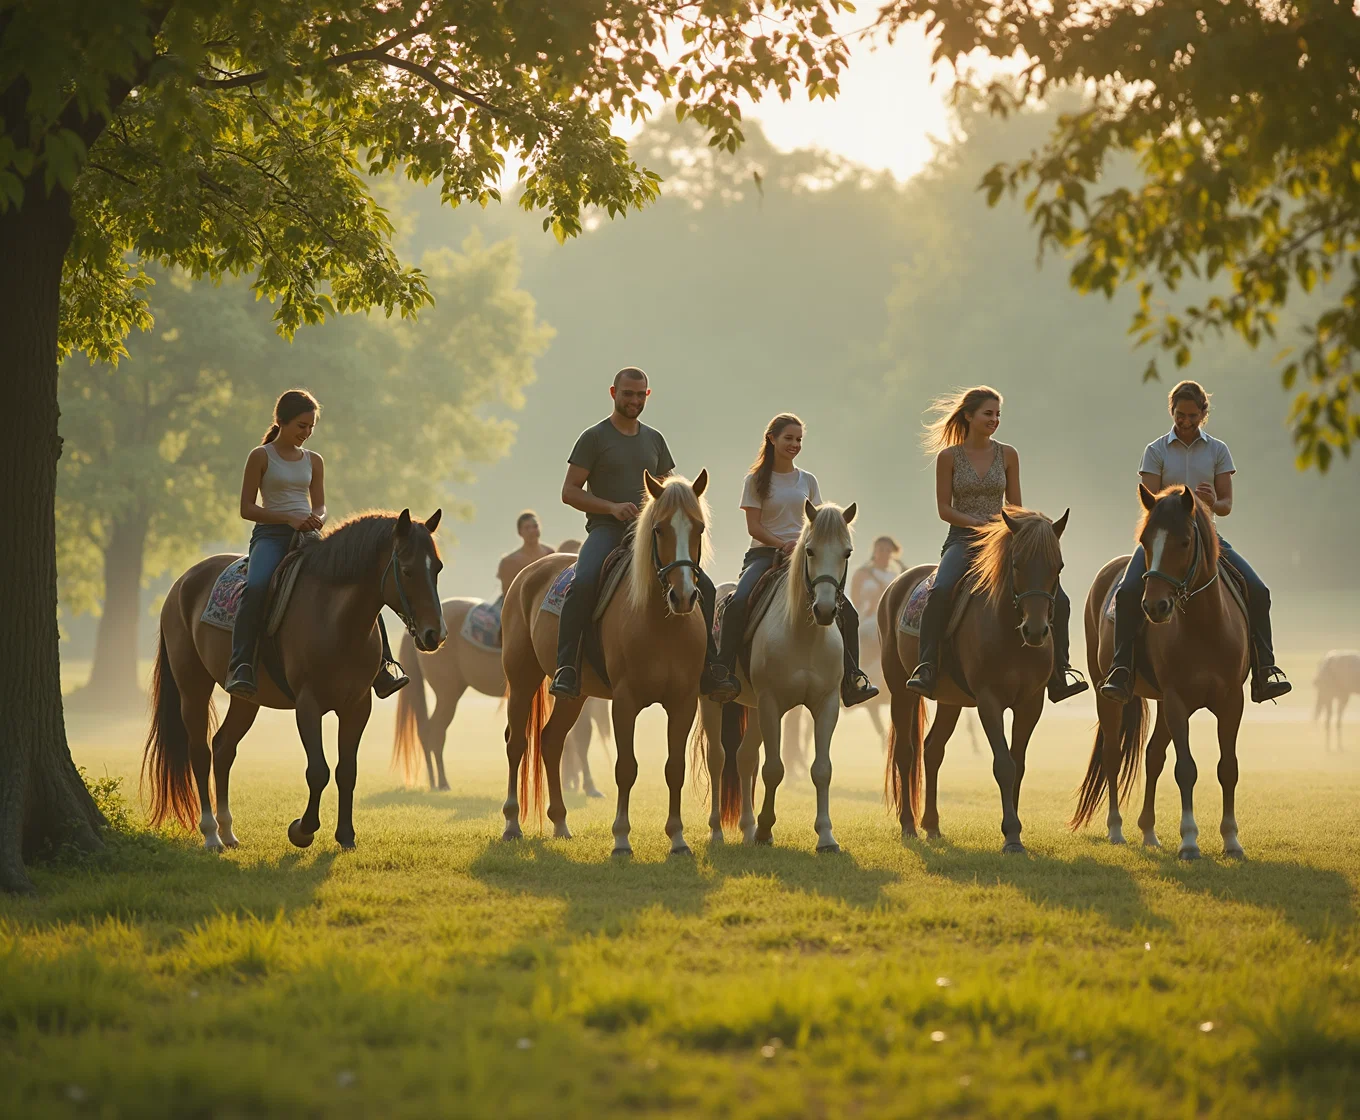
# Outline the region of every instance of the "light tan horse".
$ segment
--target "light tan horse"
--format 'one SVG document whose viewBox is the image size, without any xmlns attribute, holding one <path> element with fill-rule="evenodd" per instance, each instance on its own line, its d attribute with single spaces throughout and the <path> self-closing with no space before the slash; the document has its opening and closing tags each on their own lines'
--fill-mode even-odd
<svg viewBox="0 0 1360 1120">
<path fill-rule="evenodd" d="M 1111 843 L 1124 843 L 1119 805 L 1136 779 L 1143 748 L 1148 698 L 1160 701 L 1157 722 L 1146 748 L 1147 766 L 1144 806 L 1138 822 L 1148 847 L 1161 847 L 1155 832 L 1155 785 L 1164 767 L 1168 743 L 1175 742 L 1177 759 L 1174 771 L 1182 802 L 1180 858 L 1199 859 L 1198 831 L 1193 812 L 1193 788 L 1198 775 L 1189 744 L 1189 717 L 1204 707 L 1217 717 L 1220 758 L 1218 773 L 1223 792 L 1222 836 L 1227 857 L 1243 858 L 1235 817 L 1236 741 L 1244 706 L 1243 685 L 1250 668 L 1250 639 L 1247 621 L 1218 574 L 1220 543 L 1209 511 L 1186 486 L 1172 487 L 1155 496 L 1140 484 L 1139 492 L 1144 511 L 1135 537 L 1149 559 L 1141 607 L 1149 623 L 1140 640 L 1145 650 L 1138 666 L 1150 665 L 1156 683 L 1137 673 L 1134 700 L 1125 706 L 1097 694 L 1099 727 L 1071 826 L 1078 829 L 1091 819 L 1104 796 L 1108 798 L 1107 829 Z M 1113 623 L 1103 616 L 1111 589 L 1123 575 L 1129 556 L 1110 561 L 1097 576 L 1088 594 L 1085 613 L 1088 665 L 1096 681 L 1105 678 L 1113 655 Z"/>
<path fill-rule="evenodd" d="M 1322 718 L 1324 726 L 1324 751 L 1331 752 L 1333 726 L 1335 730 L 1336 753 L 1342 753 L 1342 724 L 1349 697 L 1360 692 L 1360 650 L 1334 650 L 1327 653 L 1320 663 L 1314 682 L 1316 692 L 1314 719 Z"/>
<path fill-rule="evenodd" d="M 1062 566 L 1060 538 L 1068 520 L 1067 512 L 1055 523 L 1040 513 L 1010 507 L 1000 517 L 974 531 L 977 550 L 964 585 L 976 588 L 946 649 L 938 688 L 936 718 L 927 736 L 925 700 L 905 686 L 919 655 L 919 638 L 900 631 L 897 622 L 911 593 L 934 569 L 934 565 L 919 566 L 901 574 L 882 596 L 877 610 L 884 677 L 891 695 L 892 730 L 889 739 L 885 786 L 889 802 L 899 817 L 904 841 L 917 837 L 917 820 L 930 838 L 939 838 L 938 773 L 948 741 L 964 707 L 975 706 L 993 753 L 993 773 L 1001 795 L 1004 853 L 1023 852 L 1018 805 L 1028 743 L 1042 713 L 1053 660 L 1051 629 L 1054 599 Z M 1013 712 L 1011 743 L 1006 742 L 1004 712 Z"/>
<path fill-rule="evenodd" d="M 674 474 L 662 482 L 644 473 L 646 496 L 631 538 L 631 569 L 598 623 L 608 687 L 586 660 L 582 677 L 583 695 L 611 699 L 616 752 L 617 813 L 613 828 L 616 855 L 631 855 L 629 801 L 636 778 L 635 724 L 639 711 L 660 703 L 668 715 L 668 758 L 665 769 L 670 796 L 666 833 L 671 839 L 671 854 L 688 853 L 680 815 L 686 744 L 694 720 L 707 637 L 696 578 L 709 516 L 702 496 L 709 478 L 702 471 L 693 484 Z M 561 759 L 565 737 L 581 711 L 583 699 L 556 701 L 548 718 L 547 676 L 555 666 L 559 617 L 541 609 L 549 588 L 573 557 L 555 553 L 524 568 L 508 589 L 503 610 L 503 661 L 509 688 L 506 738 L 508 766 L 505 840 L 521 837 L 520 816 L 528 807 L 540 805 L 545 767 L 549 794 L 548 816 L 558 837 L 569 837 L 561 784 Z"/>
<path fill-rule="evenodd" d="M 432 534 L 441 519 L 439 510 L 422 525 L 407 512 L 362 514 L 331 529 L 323 539 L 307 548 L 276 644 L 285 678 L 296 699 L 290 700 L 268 671 L 261 670 L 256 698 L 232 697 L 226 717 L 209 744 L 213 688 L 227 679 L 232 634 L 202 622 L 203 612 L 218 577 L 238 556 L 218 555 L 198 562 L 171 587 L 162 609 L 158 655 L 151 693 L 153 720 L 143 756 L 143 776 L 152 787 L 151 820 L 154 825 L 171 818 L 190 828 L 197 808 L 198 824 L 208 850 L 237 846 L 229 803 L 229 774 L 240 741 L 251 727 L 261 706 L 295 710 L 298 730 L 306 751 L 309 800 L 303 815 L 287 827 L 291 842 L 307 848 L 320 826 L 319 799 L 331 777 L 322 746 L 322 715 L 335 711 L 339 720 L 339 759 L 335 772 L 340 802 L 335 840 L 344 848 L 354 848 L 353 799 L 359 743 L 371 712 L 371 687 L 382 657 L 376 618 L 384 605 L 399 615 L 421 650 L 436 650 L 447 635 L 436 586 L 442 565 Z M 215 776 L 216 808 L 210 790 L 210 773 Z"/>
<path fill-rule="evenodd" d="M 803 528 L 788 564 L 772 578 L 778 580 L 773 601 L 753 633 L 748 675 L 742 673 L 742 691 L 737 703 L 756 710 L 756 719 L 748 720 L 734 759 L 723 741 L 721 707 L 705 699 L 701 703 L 702 732 L 695 741 L 696 763 L 707 759 L 711 797 L 710 842 L 723 843 L 723 825 L 737 823 L 747 844 L 772 844 L 776 793 L 785 773 L 781 752 L 782 720 L 794 707 L 806 707 L 814 722 L 814 758 L 811 769 L 817 805 L 814 823 L 819 851 L 839 851 L 829 814 L 830 748 L 840 711 L 840 687 L 844 670 L 843 640 L 836 624 L 839 599 L 844 590 L 852 548 L 851 524 L 857 511 L 854 503 L 844 509 L 830 502 L 818 508 L 807 501 Z M 761 774 L 765 796 L 758 820 L 754 810 L 754 783 L 762 742 L 766 750 Z"/>
</svg>

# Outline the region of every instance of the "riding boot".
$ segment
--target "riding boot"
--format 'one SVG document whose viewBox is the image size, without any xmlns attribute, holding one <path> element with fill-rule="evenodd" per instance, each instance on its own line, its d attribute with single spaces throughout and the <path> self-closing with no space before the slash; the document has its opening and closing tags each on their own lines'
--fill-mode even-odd
<svg viewBox="0 0 1360 1120">
<path fill-rule="evenodd" d="M 859 620 L 853 606 L 843 597 L 838 605 L 837 624 L 842 636 L 844 655 L 844 668 L 841 689 L 842 702 L 846 708 L 874 699 L 880 692 L 859 665 Z"/>
<path fill-rule="evenodd" d="M 410 679 L 399 662 L 394 659 L 383 618 L 380 614 L 377 619 L 382 647 L 382 663 L 372 683 L 372 688 L 379 699 L 386 699 L 410 683 Z"/>
<path fill-rule="evenodd" d="M 1121 610 L 1116 597 L 1116 613 L 1114 629 L 1114 646 L 1111 671 L 1100 687 L 1101 695 L 1120 704 L 1128 704 L 1134 697 L 1134 666 L 1138 624 L 1138 619 L 1133 609 Z"/>
<path fill-rule="evenodd" d="M 240 663 L 234 667 L 224 686 L 225 691 L 231 696 L 247 699 L 253 698 L 258 693 L 258 686 L 252 662 L 248 660 Z"/>
<path fill-rule="evenodd" d="M 570 700 L 580 698 L 581 645 L 578 640 L 574 654 L 566 663 L 559 665 L 555 672 L 549 688 L 549 694 L 557 698 Z"/>
</svg>

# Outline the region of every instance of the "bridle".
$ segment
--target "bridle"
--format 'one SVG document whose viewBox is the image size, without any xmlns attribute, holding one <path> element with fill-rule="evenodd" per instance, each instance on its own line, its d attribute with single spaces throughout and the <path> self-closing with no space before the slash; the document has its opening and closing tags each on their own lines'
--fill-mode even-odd
<svg viewBox="0 0 1360 1120">
<path fill-rule="evenodd" d="M 1026 598 L 1040 597 L 1048 601 L 1048 618 L 1050 625 L 1053 621 L 1056 608 L 1056 593 L 1061 572 L 1054 579 L 1054 590 L 1050 592 L 1042 589 L 1033 589 L 1020 592 L 1015 591 L 1015 565 L 1012 563 L 1010 570 L 1010 588 L 1013 606 L 1018 613 L 1023 613 L 1021 605 Z"/>
<path fill-rule="evenodd" d="M 1184 579 L 1177 579 L 1157 569 L 1150 569 L 1143 574 L 1142 579 L 1145 583 L 1154 577 L 1171 585 L 1173 601 L 1184 614 L 1188 601 L 1208 588 L 1219 578 L 1217 570 L 1202 586 L 1191 591 L 1190 587 L 1199 573 L 1204 550 L 1199 522 L 1196 517 L 1193 521 L 1193 548 L 1191 561 Z"/>
<path fill-rule="evenodd" d="M 655 575 L 663 592 L 668 591 L 667 577 L 673 570 L 689 568 L 693 571 L 697 580 L 700 570 L 700 564 L 702 553 L 702 532 L 698 548 L 699 558 L 694 559 L 684 558 L 678 559 L 668 564 L 663 565 L 660 557 L 658 540 L 660 531 L 659 527 L 654 527 L 652 531 L 652 544 L 651 549 Z"/>
<path fill-rule="evenodd" d="M 828 574 L 824 574 L 814 577 L 810 573 L 808 553 L 804 548 L 803 576 L 808 598 L 808 612 L 811 617 L 813 609 L 813 600 L 815 596 L 817 586 L 823 583 L 830 583 L 835 587 L 837 599 L 843 596 L 848 579 L 850 556 L 846 557 L 840 578 Z"/>
<path fill-rule="evenodd" d="M 389 572 L 393 575 L 397 592 L 399 607 L 396 613 L 413 639 L 416 637 L 416 625 L 413 617 L 414 611 L 401 580 L 400 566 L 397 561 L 397 546 L 394 542 L 389 561 L 384 571 L 380 588 L 385 589 Z"/>
</svg>

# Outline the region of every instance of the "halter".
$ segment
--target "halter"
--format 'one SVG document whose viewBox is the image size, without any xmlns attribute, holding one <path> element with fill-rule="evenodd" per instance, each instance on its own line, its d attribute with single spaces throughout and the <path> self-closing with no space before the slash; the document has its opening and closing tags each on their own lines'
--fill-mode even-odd
<svg viewBox="0 0 1360 1120">
<path fill-rule="evenodd" d="M 1048 601 L 1048 610 L 1049 622 L 1053 622 L 1056 606 L 1056 589 L 1059 577 L 1055 579 L 1055 591 L 1051 592 L 1040 589 L 1033 589 L 1020 592 L 1015 592 L 1015 566 L 1011 565 L 1010 582 L 1013 606 L 1019 614 L 1023 600 L 1033 597 L 1041 597 Z"/>
<path fill-rule="evenodd" d="M 668 590 L 667 577 L 670 572 L 677 569 L 689 568 L 695 572 L 697 578 L 700 571 L 700 561 L 702 553 L 702 536 L 699 546 L 700 559 L 693 560 L 686 558 L 678 559 L 668 564 L 663 565 L 659 554 L 658 537 L 659 529 L 653 527 L 652 534 L 652 556 L 656 577 L 663 592 Z"/>
<path fill-rule="evenodd" d="M 1151 569 L 1143 574 L 1142 579 L 1145 583 L 1152 578 L 1157 578 L 1169 584 L 1172 588 L 1172 597 L 1178 608 L 1184 613 L 1188 601 L 1208 588 L 1218 579 L 1218 570 L 1202 585 L 1193 591 L 1188 590 L 1198 574 L 1203 551 L 1203 543 L 1198 520 L 1196 517 L 1193 523 L 1193 548 L 1191 560 L 1185 577 L 1179 580 L 1157 569 Z"/>
<path fill-rule="evenodd" d="M 401 580 L 400 575 L 400 566 L 397 562 L 397 547 L 394 543 L 389 561 L 385 568 L 380 587 L 385 588 L 389 572 L 393 575 L 400 607 L 396 612 L 412 638 L 416 638 L 416 628 L 413 616 L 414 612 Z"/>
</svg>

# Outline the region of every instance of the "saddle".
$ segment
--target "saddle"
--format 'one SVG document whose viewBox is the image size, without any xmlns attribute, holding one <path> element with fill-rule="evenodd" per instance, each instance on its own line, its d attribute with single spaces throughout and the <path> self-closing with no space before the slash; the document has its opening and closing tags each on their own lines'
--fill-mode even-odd
<svg viewBox="0 0 1360 1120">
<path fill-rule="evenodd" d="M 472 645 L 487 652 L 498 653 L 502 650 L 502 632 L 501 617 L 504 597 L 499 597 L 493 601 L 485 601 L 478 603 L 469 610 L 460 629 L 460 637 Z"/>
<path fill-rule="evenodd" d="M 599 639 L 598 624 L 631 567 L 633 536 L 631 530 L 609 554 L 602 568 L 598 594 L 592 616 L 583 636 L 583 650 L 586 658 L 607 688 L 610 684 L 605 668 L 603 653 Z M 575 563 L 564 568 L 555 578 L 546 593 L 540 611 L 560 616 L 575 577 Z"/>
<path fill-rule="evenodd" d="M 908 635 L 920 637 L 921 623 L 927 605 L 934 590 L 937 569 L 933 569 L 929 575 L 912 589 L 899 617 L 899 630 Z M 974 592 L 970 581 L 966 578 L 958 583 L 954 591 L 954 604 L 942 639 L 947 640 L 955 634 Z"/>
<path fill-rule="evenodd" d="M 756 631 L 768 611 L 777 591 L 787 577 L 788 571 L 787 557 L 780 554 L 773 565 L 758 580 L 749 598 L 746 624 L 740 639 L 738 655 L 740 663 L 749 677 L 751 647 Z M 722 631 L 727 607 L 735 597 L 735 589 L 719 600 L 715 606 L 713 633 L 715 643 L 721 648 Z"/>
</svg>

